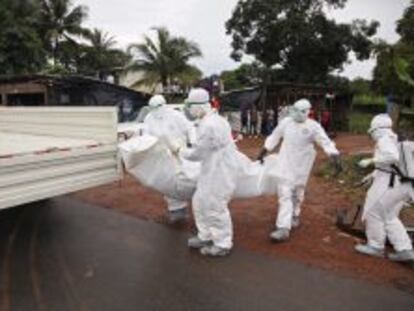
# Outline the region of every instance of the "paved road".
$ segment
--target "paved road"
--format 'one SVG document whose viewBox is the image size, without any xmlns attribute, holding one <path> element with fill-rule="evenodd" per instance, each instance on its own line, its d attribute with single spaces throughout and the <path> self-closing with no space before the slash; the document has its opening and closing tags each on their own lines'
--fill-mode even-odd
<svg viewBox="0 0 414 311">
<path fill-rule="evenodd" d="M 47 311 L 95 311 L 166 310 L 173 311 L 228 310 L 294 310 L 379 311 L 383 310 L 414 311 L 414 296 L 394 289 L 345 278 L 299 264 L 267 257 L 238 249 L 227 259 L 208 259 L 186 249 L 186 234 L 158 224 L 139 220 L 97 207 L 87 205 L 67 197 L 0 212 L 0 311 Z"/>
</svg>

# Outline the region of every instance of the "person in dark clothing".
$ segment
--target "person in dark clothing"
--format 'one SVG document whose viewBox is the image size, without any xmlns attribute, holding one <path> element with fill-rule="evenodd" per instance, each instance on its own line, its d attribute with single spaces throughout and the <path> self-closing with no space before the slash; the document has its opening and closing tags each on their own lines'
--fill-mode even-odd
<svg viewBox="0 0 414 311">
<path fill-rule="evenodd" d="M 255 105 L 253 105 L 251 110 L 250 111 L 250 135 L 257 137 L 258 133 L 257 129 L 258 121 L 258 113 L 257 109 Z"/>
<path fill-rule="evenodd" d="M 267 112 L 268 111 L 264 111 L 262 115 L 261 130 L 261 134 L 266 137 L 271 133 L 268 131 L 269 123 L 269 116 Z"/>
<path fill-rule="evenodd" d="M 240 132 L 243 134 L 248 134 L 249 129 L 248 126 L 248 119 L 249 115 L 248 114 L 248 110 L 246 109 L 242 109 L 241 112 L 241 127 Z"/>
</svg>

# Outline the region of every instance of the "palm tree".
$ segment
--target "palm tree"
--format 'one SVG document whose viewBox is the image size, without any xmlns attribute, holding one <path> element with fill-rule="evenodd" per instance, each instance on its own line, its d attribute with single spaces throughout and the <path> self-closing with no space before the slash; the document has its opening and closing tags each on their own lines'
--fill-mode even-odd
<svg viewBox="0 0 414 311">
<path fill-rule="evenodd" d="M 85 33 L 85 38 L 90 42 L 91 46 L 97 50 L 106 51 L 112 49 L 116 44 L 116 42 L 115 37 L 109 35 L 111 34 L 96 28 L 94 28 L 94 29 Z"/>
<path fill-rule="evenodd" d="M 92 70 L 101 80 L 104 80 L 107 75 L 112 73 L 124 70 L 130 60 L 127 53 L 115 47 L 116 41 L 114 37 L 109 35 L 109 33 L 103 31 L 95 28 L 95 29 L 86 32 L 84 36 L 90 45 L 84 48 L 85 53 L 84 62 L 84 66 Z"/>
<path fill-rule="evenodd" d="M 169 86 L 173 80 L 193 75 L 197 71 L 194 66 L 187 63 L 193 58 L 203 56 L 197 43 L 188 40 L 182 37 L 178 37 L 172 36 L 166 28 L 161 27 L 153 28 L 156 32 L 156 41 L 145 35 L 142 43 L 132 44 L 128 47 L 128 52 L 136 57 L 129 69 L 133 71 L 142 71 L 145 77 L 138 83 L 153 86 L 161 82 L 164 89 Z"/>
<path fill-rule="evenodd" d="M 43 29 L 45 39 L 47 40 L 47 43 L 52 51 L 53 60 L 56 65 L 57 53 L 59 48 L 59 44 L 62 39 L 71 40 L 71 36 L 78 36 L 84 34 L 85 32 L 84 28 L 82 28 L 82 22 L 86 19 L 88 10 L 87 7 L 79 5 L 74 7 L 71 0 L 40 0 L 41 8 L 41 25 Z"/>
</svg>

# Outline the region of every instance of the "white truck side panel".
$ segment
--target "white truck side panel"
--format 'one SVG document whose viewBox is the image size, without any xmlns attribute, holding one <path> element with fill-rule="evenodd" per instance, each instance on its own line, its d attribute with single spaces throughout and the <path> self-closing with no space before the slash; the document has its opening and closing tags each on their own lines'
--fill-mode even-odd
<svg viewBox="0 0 414 311">
<path fill-rule="evenodd" d="M 0 209 L 6 208 L 56 196 L 116 181 L 121 177 L 122 172 L 117 149 L 117 110 L 113 107 L 61 107 L 11 108 L 0 108 L 0 138 L 10 133 L 11 137 L 17 133 L 30 136 L 37 135 L 41 136 L 39 148 L 47 146 L 48 137 L 52 137 L 51 144 L 55 142 L 64 142 L 66 149 L 36 150 L 36 140 L 27 139 L 30 148 L 23 148 L 19 146 L 10 144 L 10 153 L 3 145 L 3 157 L 0 156 Z M 21 153 L 22 149 L 31 151 L 26 153 Z M 18 142 L 25 143 L 24 139 Z M 70 139 L 75 139 L 72 143 Z"/>
<path fill-rule="evenodd" d="M 114 143 L 117 139 L 117 111 L 115 107 L 18 107 L 0 107 L 0 131 L 19 133 L 25 133 L 33 135 L 42 135 L 56 137 L 62 137 L 84 139 L 92 139 L 104 143 Z"/>
</svg>

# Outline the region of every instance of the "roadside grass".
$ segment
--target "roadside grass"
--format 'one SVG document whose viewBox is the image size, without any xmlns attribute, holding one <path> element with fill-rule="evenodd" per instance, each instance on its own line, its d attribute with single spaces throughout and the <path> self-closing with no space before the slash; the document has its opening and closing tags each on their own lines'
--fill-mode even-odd
<svg viewBox="0 0 414 311">
<path fill-rule="evenodd" d="M 362 181 L 363 177 L 369 174 L 371 170 L 369 169 L 362 169 L 357 166 L 358 162 L 362 159 L 366 157 L 366 155 L 357 155 L 355 156 L 350 156 L 342 157 L 342 163 L 343 171 L 337 176 L 336 176 L 333 168 L 328 161 L 323 164 L 315 171 L 315 175 L 335 184 L 344 192 L 354 205 L 362 203 L 364 199 L 367 187 L 357 185 Z"/>
<path fill-rule="evenodd" d="M 346 156 L 342 158 L 343 171 L 336 177 L 333 167 L 328 163 L 324 163 L 315 171 L 315 175 L 333 183 L 338 186 L 354 205 L 363 204 L 369 185 L 361 185 L 361 182 L 364 177 L 372 172 L 372 168 L 364 169 L 358 167 L 358 162 L 362 159 L 370 155 L 361 154 L 361 155 Z M 403 214 L 407 215 L 412 219 L 414 219 L 414 204 L 411 204 L 411 208 L 407 208 L 403 210 Z"/>
</svg>

